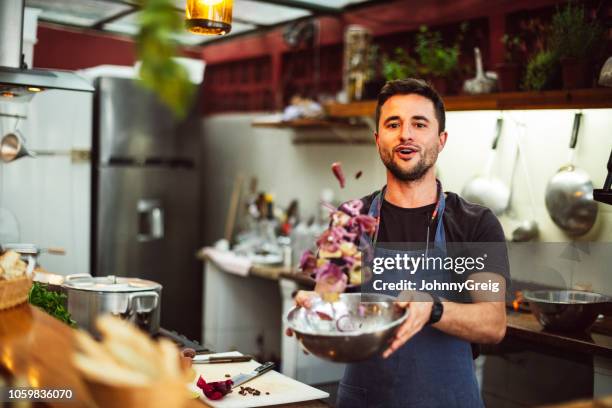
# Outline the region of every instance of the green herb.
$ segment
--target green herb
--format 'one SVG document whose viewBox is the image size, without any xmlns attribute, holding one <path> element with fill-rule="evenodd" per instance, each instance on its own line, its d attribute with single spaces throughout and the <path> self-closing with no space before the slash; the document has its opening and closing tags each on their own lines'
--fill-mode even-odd
<svg viewBox="0 0 612 408">
<path fill-rule="evenodd" d="M 467 29 L 467 25 L 462 24 L 461 28 L 461 32 L 456 43 L 452 46 L 444 46 L 442 42 L 442 37 L 440 32 L 430 32 L 426 26 L 421 26 L 419 32 L 416 37 L 416 45 L 415 50 L 419 58 L 423 75 L 432 75 L 435 77 L 445 77 L 457 70 L 460 51 L 459 44 L 462 38 L 463 32 Z"/>
<path fill-rule="evenodd" d="M 558 73 L 559 67 L 559 58 L 558 54 L 552 51 L 541 51 L 534 55 L 528 63 L 525 78 L 523 84 L 523 88 L 527 90 L 533 90 L 537 91 L 549 88 L 554 78 Z"/>
<path fill-rule="evenodd" d="M 557 52 L 560 58 L 570 58 L 582 60 L 588 59 L 594 53 L 598 53 L 605 42 L 604 31 L 601 25 L 596 21 L 587 21 L 584 6 L 575 5 L 570 1 L 562 10 L 558 9 L 552 18 L 550 37 L 549 41 L 551 50 Z"/>
<path fill-rule="evenodd" d="M 72 319 L 70 314 L 66 308 L 66 302 L 67 296 L 64 294 L 48 290 L 45 285 L 35 282 L 34 282 L 29 294 L 29 303 L 33 305 L 41 308 L 51 315 L 72 327 L 76 327 L 76 322 Z"/>
<path fill-rule="evenodd" d="M 175 39 L 180 32 L 184 31 L 183 20 L 174 8 L 173 0 L 143 0 L 143 6 L 140 16 L 140 30 L 137 36 L 137 50 L 138 56 L 142 63 L 139 74 L 144 85 L 157 93 L 161 101 L 165 103 L 180 119 L 186 115 L 192 103 L 196 88 L 189 80 L 188 73 L 185 68 L 172 59 L 176 55 L 177 45 Z"/>
<path fill-rule="evenodd" d="M 391 81 L 389 80 L 403 79 L 416 76 L 417 72 L 417 64 L 416 60 L 408 55 L 404 49 L 399 47 L 394 50 L 394 56 L 390 57 L 385 54 L 383 58 L 383 74 L 386 80 Z"/>
</svg>

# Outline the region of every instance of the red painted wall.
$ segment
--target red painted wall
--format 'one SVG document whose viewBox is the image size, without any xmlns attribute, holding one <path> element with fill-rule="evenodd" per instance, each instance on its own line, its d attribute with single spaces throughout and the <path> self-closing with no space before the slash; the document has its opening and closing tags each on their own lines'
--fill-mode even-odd
<svg viewBox="0 0 612 408">
<path fill-rule="evenodd" d="M 35 46 L 33 64 L 35 68 L 43 68 L 75 70 L 106 64 L 119 65 L 133 65 L 136 59 L 134 40 L 122 36 L 103 33 L 98 31 L 75 29 L 44 23 L 40 23 L 38 27 L 38 41 Z M 191 50 L 182 50 L 181 55 L 192 58 L 201 58 L 200 50 Z"/>
</svg>

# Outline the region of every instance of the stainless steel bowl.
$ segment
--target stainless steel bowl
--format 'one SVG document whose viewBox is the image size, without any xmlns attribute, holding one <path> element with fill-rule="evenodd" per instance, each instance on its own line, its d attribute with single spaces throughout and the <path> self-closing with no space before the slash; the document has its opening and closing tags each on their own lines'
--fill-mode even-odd
<svg viewBox="0 0 612 408">
<path fill-rule="evenodd" d="M 351 293 L 340 295 L 339 301 L 332 303 L 325 302 L 319 299 L 314 301 L 312 307 L 308 309 L 296 306 L 288 314 L 286 320 L 288 327 L 293 330 L 297 338 L 305 349 L 310 353 L 324 359 L 336 362 L 355 362 L 365 360 L 383 351 L 400 325 L 408 317 L 408 310 L 395 307 L 393 297 L 379 294 Z"/>
<path fill-rule="evenodd" d="M 607 296 L 595 293 L 589 292 L 570 290 L 538 290 L 536 291 L 523 291 L 523 298 L 529 302 L 531 311 L 536 317 L 542 326 L 547 329 L 561 331 L 585 331 L 592 325 L 600 314 L 610 313 L 612 304 L 612 298 Z"/>
</svg>

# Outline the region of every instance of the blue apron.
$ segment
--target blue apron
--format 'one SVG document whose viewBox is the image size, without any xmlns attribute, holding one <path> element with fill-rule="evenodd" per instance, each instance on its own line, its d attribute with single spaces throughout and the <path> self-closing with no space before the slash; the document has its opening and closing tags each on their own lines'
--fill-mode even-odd
<svg viewBox="0 0 612 408">
<path fill-rule="evenodd" d="M 476 380 L 470 343 L 445 333 L 430 326 L 426 326 L 386 360 L 378 355 L 366 361 L 348 364 L 338 390 L 337 407 L 342 408 L 378 407 L 382 408 L 395 407 L 420 408 L 479 408 L 484 407 Z M 445 205 L 445 196 L 438 181 L 438 219 L 433 248 L 429 248 L 429 241 L 426 246 L 428 255 L 435 257 L 447 255 L 445 234 L 442 221 Z M 379 257 L 393 257 L 397 254 L 412 256 L 420 256 L 424 251 L 403 251 L 386 249 L 374 245 L 374 256 Z M 450 281 L 452 271 L 428 270 L 421 277 L 426 280 Z M 384 195 L 384 188 L 374 199 L 369 209 L 368 214 L 378 219 Z M 373 243 L 375 245 L 378 231 L 375 231 Z"/>
</svg>

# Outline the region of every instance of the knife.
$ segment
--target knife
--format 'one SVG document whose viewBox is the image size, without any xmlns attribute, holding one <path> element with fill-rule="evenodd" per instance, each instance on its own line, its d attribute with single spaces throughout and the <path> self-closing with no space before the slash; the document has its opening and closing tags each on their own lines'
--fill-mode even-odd
<svg viewBox="0 0 612 408">
<path fill-rule="evenodd" d="M 247 362 L 252 360 L 254 356 L 248 355 L 242 355 L 240 356 L 219 356 L 217 357 L 213 356 L 207 357 L 200 359 L 193 359 L 192 362 L 194 364 L 211 364 L 226 363 Z"/>
<path fill-rule="evenodd" d="M 266 362 L 253 370 L 249 373 L 242 373 L 232 377 L 233 384 L 232 388 L 235 388 L 261 375 L 270 370 L 275 366 L 275 362 Z"/>
</svg>

